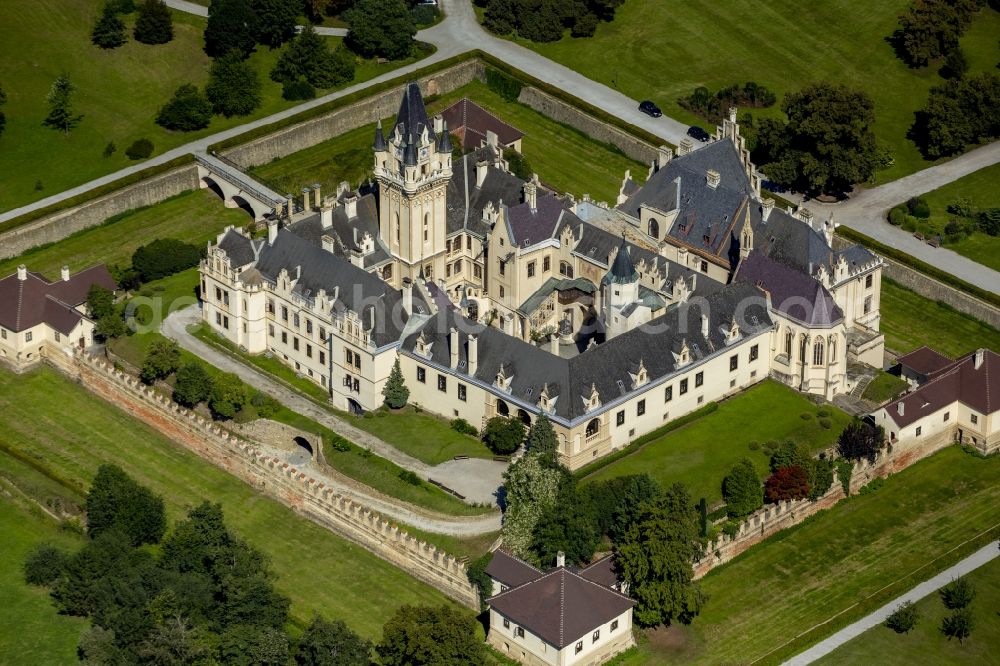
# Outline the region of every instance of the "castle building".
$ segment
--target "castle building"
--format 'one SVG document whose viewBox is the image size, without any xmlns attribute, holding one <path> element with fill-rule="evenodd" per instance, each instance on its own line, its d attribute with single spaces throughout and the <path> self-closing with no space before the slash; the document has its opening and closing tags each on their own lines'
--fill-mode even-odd
<svg viewBox="0 0 1000 666">
<path fill-rule="evenodd" d="M 417 84 L 407 85 L 392 128 L 376 127 L 373 145 L 375 186 L 354 192 L 344 183 L 331 198 L 256 241 L 230 228 L 211 246 L 201 268 L 205 322 L 250 353 L 271 353 L 323 387 L 338 407 L 365 411 L 382 405 L 381 389 L 397 357 L 414 403 L 448 418 L 462 418 L 480 427 L 492 416 L 517 416 L 528 424 L 544 412 L 559 436 L 561 461 L 573 469 L 613 451 L 666 422 L 769 377 L 828 399 L 853 389 L 852 363 L 881 366 L 884 340 L 878 329 L 882 259 L 860 246 L 833 248 L 834 221 L 817 222 L 809 213 L 780 209 L 760 195 L 760 181 L 731 112 L 709 144 L 696 151 L 661 149 L 642 186 L 627 174 L 614 207 L 548 192 L 536 176 L 525 181 L 510 173 L 494 132 L 477 149 L 453 161 L 447 124 L 442 117 L 428 118 Z"/>
</svg>

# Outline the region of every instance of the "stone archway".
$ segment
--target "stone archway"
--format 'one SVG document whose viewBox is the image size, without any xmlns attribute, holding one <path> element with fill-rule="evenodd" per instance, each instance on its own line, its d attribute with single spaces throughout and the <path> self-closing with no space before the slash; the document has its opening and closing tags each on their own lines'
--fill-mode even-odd
<svg viewBox="0 0 1000 666">
<path fill-rule="evenodd" d="M 312 445 L 305 437 L 299 436 L 295 436 L 293 439 L 294 443 L 300 448 L 306 451 L 313 459 L 315 456 L 315 452 Z"/>
<path fill-rule="evenodd" d="M 517 412 L 517 416 L 527 428 L 531 426 L 531 419 L 529 414 L 523 409 L 519 408 Z"/>
<path fill-rule="evenodd" d="M 231 200 L 235 206 L 243 210 L 254 220 L 258 217 L 253 205 L 252 202 L 240 195 L 234 195 Z"/>
</svg>

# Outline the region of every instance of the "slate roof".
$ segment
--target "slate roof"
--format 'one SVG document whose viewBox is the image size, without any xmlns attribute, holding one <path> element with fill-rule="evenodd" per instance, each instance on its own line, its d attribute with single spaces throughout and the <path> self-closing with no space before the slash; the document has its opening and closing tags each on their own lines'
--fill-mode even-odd
<svg viewBox="0 0 1000 666">
<path fill-rule="evenodd" d="M 399 341 L 409 317 L 402 310 L 401 293 L 389 286 L 378 277 L 286 229 L 281 229 L 273 245 L 261 244 L 259 257 L 253 266 L 265 280 L 275 283 L 282 269 L 288 270 L 290 279 L 295 280 L 299 267 L 301 275 L 292 289 L 293 293 L 307 299 L 313 298 L 323 288 L 331 299 L 336 291 L 338 298 L 332 307 L 336 313 L 346 308 L 359 313 L 364 330 L 372 331 L 371 337 L 377 348 Z M 220 247 L 228 247 L 242 253 L 250 241 L 234 230 L 228 230 L 220 243 Z M 426 304 L 422 301 L 418 290 L 413 290 L 414 309 L 421 305 L 427 310 Z M 375 323 L 373 330 L 370 321 L 374 309 Z"/>
<path fill-rule="evenodd" d="M 739 265 L 733 281 L 758 286 L 770 294 L 772 307 L 786 316 L 814 328 L 828 328 L 844 320 L 843 313 L 827 289 L 819 282 L 804 273 L 780 263 L 753 250 Z"/>
<path fill-rule="evenodd" d="M 473 149 L 478 148 L 485 143 L 487 136 L 487 131 L 493 131 L 497 136 L 498 142 L 503 145 L 509 145 L 522 138 L 524 133 L 511 125 L 503 121 L 482 107 L 467 98 L 463 98 L 440 113 L 442 117 L 452 131 L 461 138 L 463 149 Z"/>
<path fill-rule="evenodd" d="M 900 427 L 904 427 L 957 401 L 984 416 L 1000 410 L 1000 355 L 988 349 L 981 349 L 963 356 L 946 368 L 940 370 L 931 378 L 914 391 L 890 403 L 884 407 L 888 416 Z M 979 368 L 974 367 L 977 354 L 982 354 L 982 362 Z M 903 404 L 904 414 L 899 414 L 899 404 Z"/>
<path fill-rule="evenodd" d="M 609 271 L 602 280 L 602 283 L 608 283 L 623 284 L 635 282 L 639 279 L 639 275 L 631 258 L 629 246 L 623 235 L 621 244 Z"/>
<path fill-rule="evenodd" d="M 101 264 L 84 269 L 71 276 L 69 280 L 49 281 L 38 272 L 27 272 L 25 280 L 19 280 L 16 272 L 0 280 L 0 326 L 15 333 L 26 330 L 45 322 L 63 334 L 69 334 L 84 316 L 74 308 L 85 302 L 90 287 L 95 284 L 114 290 L 117 286 L 105 265 Z"/>
<path fill-rule="evenodd" d="M 915 371 L 916 373 L 927 376 L 946 368 L 954 363 L 952 359 L 926 346 L 922 347 L 902 356 L 897 359 L 900 364 Z"/>
<path fill-rule="evenodd" d="M 429 138 L 432 142 L 436 140 L 436 135 L 433 129 L 433 125 L 429 122 L 419 86 L 416 82 L 411 82 L 406 85 L 394 127 L 398 128 L 405 140 L 407 136 L 412 136 L 414 140 L 419 140 L 424 129 L 427 129 Z"/>
<path fill-rule="evenodd" d="M 483 158 L 492 164 L 496 154 L 492 149 L 487 147 L 463 156 L 461 160 L 453 163 L 453 174 L 448 184 L 447 195 L 447 231 L 449 235 L 463 230 L 472 232 L 480 237 L 485 237 L 491 228 L 483 219 L 483 210 L 489 202 L 496 207 L 501 199 L 508 206 L 521 201 L 524 182 L 515 176 L 493 166 L 488 167 L 487 175 L 481 187 L 476 187 L 476 162 Z"/>
<path fill-rule="evenodd" d="M 322 237 L 327 234 L 335 239 L 335 253 L 345 258 L 349 258 L 349 252 L 361 252 L 361 241 L 366 233 L 371 235 L 374 242 L 374 251 L 363 258 L 365 268 L 379 265 L 391 259 L 390 253 L 381 241 L 376 196 L 370 192 L 359 197 L 356 206 L 356 217 L 349 219 L 344 205 L 333 208 L 331 226 L 325 230 L 322 226 L 322 219 L 319 213 L 301 219 L 287 226 L 287 230 L 322 248 Z"/>
<path fill-rule="evenodd" d="M 546 193 L 539 193 L 536 197 L 536 207 L 533 211 L 527 203 L 515 204 L 509 201 L 506 218 L 511 236 L 511 242 L 520 247 L 527 247 L 553 237 L 563 217 L 572 214 L 563 207 L 563 202 L 553 195 Z"/>
<path fill-rule="evenodd" d="M 456 326 L 460 332 L 459 360 L 467 362 L 467 333 L 479 335 L 479 358 L 475 378 L 483 384 L 493 385 L 502 365 L 506 376 L 512 377 L 508 399 L 534 408 L 543 386 L 547 385 L 550 397 L 556 397 L 553 416 L 566 422 L 585 418 L 592 385 L 596 387 L 605 406 L 631 392 L 631 378 L 626 369 L 643 361 L 651 382 L 680 370 L 671 351 L 679 350 L 683 341 L 687 341 L 695 363 L 726 347 L 726 333 L 734 316 L 742 316 L 738 323 L 744 336 L 768 330 L 772 324 L 762 293 L 753 285 L 735 284 L 707 296 L 704 311 L 710 318 L 707 337 L 702 335 L 700 321 L 702 306 L 697 303 L 671 306 L 660 316 L 643 325 L 586 350 L 571 359 L 565 359 L 494 328 L 465 319 L 455 312 L 440 311 L 404 339 L 401 350 L 419 359 L 424 357 L 414 351 L 418 334 L 432 343 L 430 361 L 445 369 L 450 365 L 449 330 Z"/>
<path fill-rule="evenodd" d="M 615 568 L 615 562 L 614 555 L 607 555 L 599 560 L 577 571 L 580 576 L 588 580 L 609 588 L 613 588 L 619 584 L 620 580 Z"/>
<path fill-rule="evenodd" d="M 628 597 L 587 579 L 563 567 L 559 567 L 530 582 L 497 595 L 487 600 L 491 608 L 557 648 L 561 649 L 588 635 L 596 628 L 619 616 L 634 606 L 635 602 Z"/>
<path fill-rule="evenodd" d="M 543 575 L 541 571 L 527 563 L 501 550 L 495 550 L 490 562 L 485 571 L 487 575 L 510 588 L 516 587 L 537 579 Z"/>
<path fill-rule="evenodd" d="M 521 313 L 528 315 L 534 312 L 545 299 L 554 291 L 567 291 L 575 289 L 588 294 L 593 294 L 596 290 L 596 286 L 585 278 L 577 278 L 573 279 L 549 277 L 544 284 L 522 303 L 517 309 Z"/>
</svg>

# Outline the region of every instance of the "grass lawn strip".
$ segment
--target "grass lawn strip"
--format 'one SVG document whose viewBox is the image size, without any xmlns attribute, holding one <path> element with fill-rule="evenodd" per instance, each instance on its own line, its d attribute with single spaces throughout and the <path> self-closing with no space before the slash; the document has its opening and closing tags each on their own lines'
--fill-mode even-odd
<svg viewBox="0 0 1000 666">
<path fill-rule="evenodd" d="M 793 439 L 817 451 L 830 447 L 849 419 L 848 415 L 832 405 L 818 407 L 803 395 L 774 381 L 768 380 L 736 396 L 720 403 L 716 412 L 644 445 L 637 451 L 607 466 L 587 478 L 584 482 L 646 472 L 665 486 L 680 481 L 686 485 L 695 499 L 705 497 L 710 504 L 721 502 L 721 482 L 733 464 L 741 458 L 748 457 L 753 461 L 762 477 L 767 475 L 768 458 L 762 449 L 750 450 L 749 443 L 755 441 L 762 445 L 769 440 Z M 817 414 L 820 408 L 828 411 L 831 427 L 827 430 L 819 424 Z"/>
<path fill-rule="evenodd" d="M 231 528 L 269 555 L 279 575 L 275 586 L 293 599 L 292 616 L 298 624 L 308 623 L 314 611 L 343 620 L 368 638 L 380 636 L 381 626 L 396 607 L 404 603 L 441 603 L 445 596 L 357 546 L 300 517 L 277 502 L 261 496 L 245 484 L 177 446 L 154 431 L 50 369 L 44 368 L 19 377 L 5 371 L 0 372 L 0 402 L 8 425 L 0 435 L 5 446 L 28 451 L 60 475 L 78 478 L 88 484 L 100 463 L 117 463 L 138 481 L 164 497 L 171 523 L 183 515 L 188 508 L 204 500 L 221 502 Z M 56 397 L 60 410 L 47 409 Z"/>
<path fill-rule="evenodd" d="M 908 388 L 909 384 L 904 380 L 899 377 L 880 370 L 875 378 L 866 388 L 862 396 L 863 398 L 880 404 L 895 398 Z"/>
<path fill-rule="evenodd" d="M 834 666 L 861 663 L 868 655 L 880 655 L 880 663 L 904 665 L 931 662 L 943 666 L 970 664 L 997 664 L 1000 653 L 1000 616 L 996 609 L 1000 608 L 1000 560 L 995 559 L 965 576 L 976 588 L 976 596 L 971 605 L 975 625 L 971 636 L 962 643 L 947 639 L 940 630 L 941 622 L 950 612 L 944 606 L 938 593 L 933 593 L 916 603 L 920 618 L 914 630 L 907 634 L 898 634 L 883 626 L 873 627 L 814 663 L 820 666 Z"/>
</svg>

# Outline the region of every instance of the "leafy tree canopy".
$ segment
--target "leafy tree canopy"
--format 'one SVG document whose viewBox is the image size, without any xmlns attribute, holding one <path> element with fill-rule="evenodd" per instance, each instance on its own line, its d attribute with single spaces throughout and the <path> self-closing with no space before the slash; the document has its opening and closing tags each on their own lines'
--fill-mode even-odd
<svg viewBox="0 0 1000 666">
<path fill-rule="evenodd" d="M 190 408 L 206 400 L 211 393 L 213 384 L 210 376 L 200 362 L 190 362 L 180 367 L 176 372 L 175 382 L 173 392 L 173 400 L 180 404 Z"/>
<path fill-rule="evenodd" d="M 413 50 L 416 27 L 405 0 L 359 0 L 356 4 L 342 15 L 350 27 L 345 41 L 351 49 L 365 57 L 382 57 L 394 60 L 408 57 Z"/>
<path fill-rule="evenodd" d="M 250 115 L 261 103 L 261 84 L 257 73 L 249 63 L 244 61 L 240 51 L 233 49 L 223 56 L 217 57 L 210 70 L 210 77 L 205 90 L 206 96 L 212 104 L 214 111 L 226 117 Z"/>
<path fill-rule="evenodd" d="M 180 363 L 180 349 L 175 341 L 163 339 L 153 341 L 146 354 L 140 373 L 140 377 L 145 383 L 150 384 L 171 374 L 176 371 Z"/>
<path fill-rule="evenodd" d="M 253 50 L 257 42 L 258 29 L 257 25 L 258 19 L 248 0 L 211 0 L 208 9 L 208 19 L 204 33 L 205 51 L 210 57 L 217 58 L 236 51 L 240 58 L 246 58 Z"/>
<path fill-rule="evenodd" d="M 198 265 L 201 257 L 201 249 L 195 246 L 173 238 L 160 238 L 137 248 L 132 254 L 132 266 L 143 283 L 169 276 L 181 271 Z"/>
<path fill-rule="evenodd" d="M 152 45 L 169 43 L 173 38 L 172 14 L 163 0 L 145 0 L 139 9 L 139 13 L 134 29 L 134 36 L 137 41 Z"/>
<path fill-rule="evenodd" d="M 489 419 L 482 433 L 483 441 L 490 450 L 499 455 L 505 455 L 514 453 L 524 440 L 525 430 L 523 423 L 515 417 L 504 417 L 498 416 Z"/>
<path fill-rule="evenodd" d="M 847 425 L 838 438 L 837 449 L 839 454 L 846 459 L 854 461 L 867 460 L 871 463 L 874 463 L 884 443 L 884 429 L 880 426 L 876 426 L 856 418 Z"/>
<path fill-rule="evenodd" d="M 256 18 L 257 31 L 256 36 L 257 43 L 274 48 L 279 46 L 293 37 L 298 15 L 303 11 L 303 4 L 301 0 L 250 0 L 250 6 Z"/>
<path fill-rule="evenodd" d="M 124 23 L 110 3 L 104 5 L 102 12 L 94 26 L 91 35 L 92 43 L 104 49 L 112 49 L 121 46 L 127 42 L 126 28 Z"/>
<path fill-rule="evenodd" d="M 201 94 L 193 84 L 184 84 L 177 89 L 172 98 L 159 112 L 156 119 L 156 123 L 170 130 L 191 131 L 202 129 L 209 125 L 212 115 L 212 105 L 205 96 Z"/>
<path fill-rule="evenodd" d="M 726 503 L 728 514 L 733 517 L 740 517 L 748 515 L 762 506 L 763 502 L 763 489 L 756 469 L 750 459 L 744 457 L 734 465 L 729 475 L 724 478 L 722 484 L 722 493 Z"/>
<path fill-rule="evenodd" d="M 773 503 L 804 498 L 808 496 L 810 490 L 808 473 L 805 468 L 797 464 L 779 468 L 770 475 L 765 483 L 765 495 L 768 501 Z"/>
<path fill-rule="evenodd" d="M 135 481 L 116 465 L 100 465 L 86 499 L 88 534 L 93 538 L 109 530 L 120 530 L 135 545 L 159 542 L 166 530 L 166 516 L 163 500 Z"/>
<path fill-rule="evenodd" d="M 366 666 L 370 664 L 371 643 L 363 639 L 353 632 L 341 621 L 327 621 L 317 616 L 312 621 L 300 639 L 295 652 L 295 663 L 300 666 Z"/>
<path fill-rule="evenodd" d="M 382 641 L 375 647 L 382 666 L 438 666 L 470 664 L 481 664 L 486 662 L 486 651 L 484 645 L 476 636 L 476 619 L 470 612 L 449 606 L 415 606 L 403 605 L 384 626 Z"/>
</svg>

